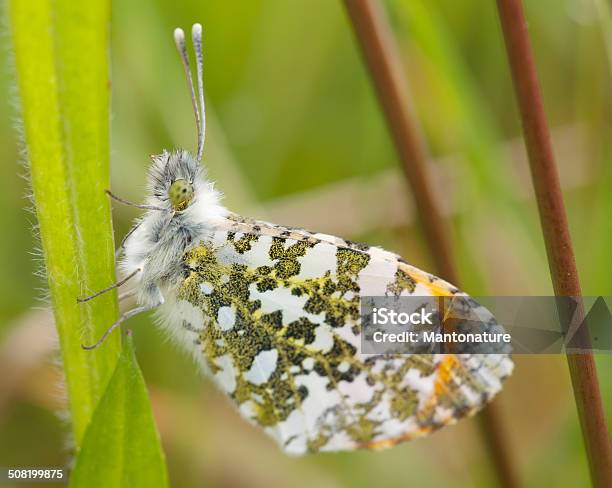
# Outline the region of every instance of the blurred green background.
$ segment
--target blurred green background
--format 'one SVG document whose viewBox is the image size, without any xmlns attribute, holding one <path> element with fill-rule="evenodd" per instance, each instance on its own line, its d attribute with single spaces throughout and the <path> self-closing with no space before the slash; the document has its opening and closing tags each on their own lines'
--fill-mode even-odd
<svg viewBox="0 0 612 488">
<path fill-rule="evenodd" d="M 432 270 L 432 261 L 415 220 L 410 197 L 340 0 L 260 0 L 245 2 L 206 2 L 191 0 L 113 1 L 112 44 L 112 188 L 117 194 L 135 201 L 142 200 L 149 155 L 178 146 L 194 149 L 195 129 L 185 82 L 172 39 L 172 29 L 201 21 L 204 27 L 208 135 L 204 162 L 233 211 L 289 225 L 300 226 L 382 246 L 398 252 L 416 266 Z M 431 170 L 450 225 L 463 289 L 474 295 L 546 295 L 552 292 L 499 25 L 494 2 L 437 0 L 390 0 L 385 2 L 398 40 L 414 100 L 432 156 Z M 285 457 L 261 432 L 241 421 L 228 402 L 197 371 L 193 363 L 155 329 L 150 316 L 130 321 L 168 461 L 172 486 L 489 486 L 494 479 L 477 421 L 470 419 L 427 438 L 379 453 L 365 452 L 319 455 L 297 459 Z M 612 17 L 606 0 L 542 0 L 525 2 L 584 290 L 586 295 L 612 295 Z M 68 429 L 58 413 L 64 404 L 49 315 L 41 309 L 45 282 L 36 276 L 40 266 L 32 230 L 36 218 L 28 212 L 27 183 L 20 175 L 16 114 L 7 29 L 2 36 L 0 119 L 0 228 L 0 466 L 61 466 L 69 457 Z M 588 471 L 564 357 L 516 357 L 517 370 L 497 400 L 520 475 L 527 485 L 587 486 Z M 607 416 L 612 417 L 612 356 L 597 357 Z M 137 215 L 136 209 L 115 206 L 114 217 L 117 242 Z"/>
</svg>

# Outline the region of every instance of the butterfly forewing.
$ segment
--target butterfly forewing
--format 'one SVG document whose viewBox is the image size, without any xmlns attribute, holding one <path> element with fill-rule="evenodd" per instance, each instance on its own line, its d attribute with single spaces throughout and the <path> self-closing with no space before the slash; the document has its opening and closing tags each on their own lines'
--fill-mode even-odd
<svg viewBox="0 0 612 488">
<path fill-rule="evenodd" d="M 404 263 L 394 254 L 328 236 L 233 217 L 191 247 L 183 256 L 184 277 L 175 295 L 165 306 L 174 308 L 166 316 L 179 325 L 201 354 L 198 359 L 220 387 L 236 404 L 241 414 L 270 433 L 287 452 L 297 454 L 327 450 L 386 447 L 401 441 L 424 435 L 475 411 L 500 389 L 502 380 L 511 372 L 512 364 L 507 355 L 436 355 L 432 354 L 368 355 L 360 353 L 360 297 L 366 295 L 452 295 L 459 292 L 454 287 Z"/>
</svg>

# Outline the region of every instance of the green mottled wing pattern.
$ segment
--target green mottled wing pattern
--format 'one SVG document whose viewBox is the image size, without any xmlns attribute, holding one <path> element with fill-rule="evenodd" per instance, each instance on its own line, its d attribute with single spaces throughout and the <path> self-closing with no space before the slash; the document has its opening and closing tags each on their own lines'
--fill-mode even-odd
<svg viewBox="0 0 612 488">
<path fill-rule="evenodd" d="M 488 355 L 366 355 L 360 353 L 360 296 L 453 295 L 460 292 L 447 283 L 408 265 L 394 254 L 325 235 L 232 217 L 225 224 L 211 231 L 187 250 L 183 258 L 183 278 L 173 297 L 166 305 L 178 313 L 166 314 L 179 324 L 204 369 L 233 401 L 242 415 L 271 434 L 286 452 L 296 454 L 308 452 L 388 447 L 401 441 L 425 435 L 478 410 L 499 390 L 504 379 L 512 372 L 512 362 L 506 354 Z"/>
</svg>

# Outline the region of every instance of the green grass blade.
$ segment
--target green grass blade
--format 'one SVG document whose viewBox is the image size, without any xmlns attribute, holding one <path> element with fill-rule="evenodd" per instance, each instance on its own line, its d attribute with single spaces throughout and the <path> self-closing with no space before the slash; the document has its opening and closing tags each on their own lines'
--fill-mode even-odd
<svg viewBox="0 0 612 488">
<path fill-rule="evenodd" d="M 89 487 L 95 479 L 95 486 L 114 487 L 122 487 L 126 486 L 151 488 L 167 486 L 167 476 L 164 459 L 154 422 L 143 377 L 137 364 L 131 340 L 129 336 L 124 344 L 121 356 L 107 389 L 95 413 L 85 436 L 81 451 L 71 476 L 70 484 L 71 488 Z"/>
<path fill-rule="evenodd" d="M 26 145 L 31 173 L 31 180 L 50 291 L 59 337 L 70 402 L 71 418 L 77 450 L 95 408 L 113 372 L 120 350 L 120 339 L 117 333 L 100 349 L 92 352 L 82 350 L 81 343 L 92 343 L 115 320 L 117 313 L 116 294 L 108 293 L 85 305 L 78 305 L 75 298 L 104 287 L 115 280 L 110 207 L 103 190 L 109 185 L 109 119 L 108 34 L 110 11 L 109 0 L 74 2 L 70 0 L 12 0 L 8 4 Z"/>
</svg>

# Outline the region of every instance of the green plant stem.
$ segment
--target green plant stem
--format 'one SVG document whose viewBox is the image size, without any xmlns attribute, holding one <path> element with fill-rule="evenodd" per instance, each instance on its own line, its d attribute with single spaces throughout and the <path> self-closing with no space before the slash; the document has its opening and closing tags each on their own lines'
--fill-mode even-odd
<svg viewBox="0 0 612 488">
<path fill-rule="evenodd" d="M 451 249 L 449 234 L 427 173 L 426 149 L 413 113 L 407 84 L 395 42 L 381 3 L 374 0 L 345 0 L 345 4 L 382 108 L 405 174 L 411 188 L 421 224 L 429 247 L 439 274 L 444 278 L 456 284 L 458 280 Z M 517 476 L 511 461 L 508 446 L 495 405 L 491 404 L 486 407 L 479 417 L 500 483 L 507 487 L 518 486 Z"/>
<path fill-rule="evenodd" d="M 86 304 L 77 304 L 76 298 L 107 286 L 115 280 L 112 230 L 109 204 L 103 191 L 109 184 L 109 110 L 108 46 L 110 5 L 108 0 L 77 2 L 70 0 L 11 0 L 8 5 L 28 159 L 35 206 L 38 219 L 47 275 L 59 338 L 70 403 L 71 418 L 77 450 L 95 408 L 114 369 L 120 349 L 119 335 L 109 338 L 104 347 L 93 353 L 81 350 L 81 342 L 92 343 L 117 316 L 116 293 L 109 293 Z"/>
<path fill-rule="evenodd" d="M 521 0 L 497 0 L 498 8 L 523 128 L 530 166 L 546 248 L 553 287 L 557 296 L 581 297 L 581 288 L 558 175 L 553 153 L 534 60 Z M 579 417 L 593 481 L 598 487 L 612 487 L 612 449 L 601 397 L 593 354 L 580 354 L 569 354 L 567 358 Z M 589 337 L 582 337 L 579 342 L 584 345 Z M 578 316 L 578 323 L 582 323 L 582 317 Z M 580 331 L 589 331 L 583 326 Z"/>
</svg>

